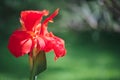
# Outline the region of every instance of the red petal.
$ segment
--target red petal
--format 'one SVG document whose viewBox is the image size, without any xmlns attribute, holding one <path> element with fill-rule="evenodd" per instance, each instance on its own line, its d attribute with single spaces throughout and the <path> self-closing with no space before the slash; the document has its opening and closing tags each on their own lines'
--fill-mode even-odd
<svg viewBox="0 0 120 80">
<path fill-rule="evenodd" d="M 40 37 L 37 38 L 38 44 L 37 46 L 39 50 L 43 50 L 44 46 L 45 48 L 45 43 L 43 39 Z"/>
<path fill-rule="evenodd" d="M 20 18 L 22 26 L 26 28 L 28 30 L 33 31 L 34 30 L 34 26 L 38 25 L 42 19 L 43 16 L 48 15 L 49 12 L 47 10 L 39 11 L 27 10 L 29 11 L 22 11 L 21 14 L 21 20 Z"/>
<path fill-rule="evenodd" d="M 52 38 L 47 37 L 44 39 L 45 43 L 44 51 L 47 52 L 51 51 L 53 48 Z"/>
<path fill-rule="evenodd" d="M 66 50 L 64 44 L 64 40 L 62 40 L 62 39 L 55 36 L 49 36 L 51 37 L 46 37 L 45 42 L 46 40 L 46 45 L 44 49 L 46 53 L 47 52 L 48 52 L 53 49 L 55 53 L 55 60 L 60 57 L 64 56 L 66 54 Z"/>
<path fill-rule="evenodd" d="M 59 8 L 57 9 L 53 12 L 54 13 L 49 16 L 49 17 L 44 20 L 43 24 L 45 25 L 49 22 L 53 22 L 52 19 L 58 14 L 59 10 Z"/>
<path fill-rule="evenodd" d="M 43 21 L 40 34 L 43 35 L 45 35 L 47 31 L 47 27 L 46 29 L 48 22 L 53 22 L 53 20 L 52 19 L 58 14 L 59 10 L 59 8 L 57 9 L 52 13 L 54 14 L 52 14 L 47 18 Z"/>
<path fill-rule="evenodd" d="M 9 51 L 16 57 L 19 57 L 29 53 L 33 48 L 34 46 L 33 41 L 30 35 L 31 34 L 29 34 L 24 31 L 15 31 L 10 37 L 9 41 L 8 46 Z"/>
<path fill-rule="evenodd" d="M 53 48 L 56 56 L 55 55 L 55 60 L 60 57 L 62 57 L 66 54 L 66 50 L 64 44 L 64 40 L 62 40 L 62 39 L 55 36 L 54 39 L 55 43 Z"/>
</svg>

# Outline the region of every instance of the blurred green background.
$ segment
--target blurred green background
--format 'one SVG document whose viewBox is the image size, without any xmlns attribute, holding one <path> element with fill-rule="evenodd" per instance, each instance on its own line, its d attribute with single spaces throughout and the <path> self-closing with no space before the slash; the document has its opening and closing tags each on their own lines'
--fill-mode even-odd
<svg viewBox="0 0 120 80">
<path fill-rule="evenodd" d="M 15 29 L 17 29 L 20 25 L 19 21 L 20 13 L 23 10 L 41 10 L 46 9 L 50 11 L 52 13 L 56 8 L 60 8 L 60 12 L 58 16 L 54 19 L 54 23 L 53 24 L 49 23 L 49 31 L 51 31 L 56 35 L 64 39 L 66 43 L 67 54 L 65 57 L 58 59 L 55 63 L 54 59 L 54 55 L 53 52 L 47 53 L 47 70 L 38 76 L 38 80 L 120 80 L 120 26 L 120 1 L 118 0 L 0 0 L 0 80 L 28 80 L 29 78 L 29 66 L 28 55 L 19 58 L 15 58 L 15 57 L 11 55 L 7 48 L 8 41 L 9 37 Z"/>
</svg>

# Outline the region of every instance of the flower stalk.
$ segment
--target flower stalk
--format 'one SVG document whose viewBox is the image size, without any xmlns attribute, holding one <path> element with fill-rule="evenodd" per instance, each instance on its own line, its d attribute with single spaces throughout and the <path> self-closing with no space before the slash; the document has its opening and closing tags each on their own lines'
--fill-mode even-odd
<svg viewBox="0 0 120 80">
<path fill-rule="evenodd" d="M 39 51 L 39 54 L 38 52 L 36 56 L 31 55 L 33 56 L 29 55 L 30 69 L 31 67 L 30 76 L 30 80 L 37 80 L 37 75 L 45 70 L 46 70 L 46 56 L 44 51 Z M 36 54 L 34 52 L 34 50 L 32 54 Z"/>
</svg>

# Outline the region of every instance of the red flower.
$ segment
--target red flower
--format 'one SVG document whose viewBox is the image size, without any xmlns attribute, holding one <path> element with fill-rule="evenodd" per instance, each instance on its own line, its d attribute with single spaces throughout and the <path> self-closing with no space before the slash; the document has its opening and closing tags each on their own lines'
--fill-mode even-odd
<svg viewBox="0 0 120 80">
<path fill-rule="evenodd" d="M 37 49 L 37 51 L 42 51 L 40 50 L 47 52 L 52 51 L 50 50 L 54 50 L 55 54 L 55 59 L 56 59 L 65 55 L 66 54 L 66 50 L 64 44 L 64 40 L 63 40 L 60 38 L 55 36 L 52 32 L 48 32 L 47 30 L 48 22 L 53 22 L 52 20 L 58 13 L 59 9 L 56 9 L 54 13 L 47 18 L 42 22 L 41 21 L 43 16 L 46 16 L 50 13 L 46 10 L 40 11 L 27 10 L 29 11 L 22 11 L 21 14 L 20 23 L 21 21 L 21 28 L 17 30 L 14 31 L 12 35 L 11 35 L 9 40 L 8 47 L 9 51 L 16 57 L 19 57 L 29 53 L 33 51 L 33 49 Z"/>
</svg>

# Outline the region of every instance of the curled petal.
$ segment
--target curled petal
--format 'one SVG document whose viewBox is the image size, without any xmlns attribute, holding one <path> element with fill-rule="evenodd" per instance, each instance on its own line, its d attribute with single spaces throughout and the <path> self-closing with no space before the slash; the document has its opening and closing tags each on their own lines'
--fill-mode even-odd
<svg viewBox="0 0 120 80">
<path fill-rule="evenodd" d="M 48 51 L 54 50 L 55 56 L 55 60 L 60 57 L 62 57 L 66 54 L 66 50 L 64 44 L 64 40 L 62 40 L 62 39 L 52 35 L 48 36 L 50 37 L 46 37 L 45 42 L 46 40 L 46 45 L 44 49 L 46 53 L 47 52 L 50 52 Z"/>
<path fill-rule="evenodd" d="M 59 10 L 59 8 L 57 9 L 52 13 L 54 14 L 52 14 L 47 18 L 44 20 L 41 26 L 42 26 L 41 29 L 41 30 L 40 34 L 45 35 L 47 32 L 47 28 L 48 22 L 53 22 L 53 18 L 58 14 Z"/>
<path fill-rule="evenodd" d="M 34 30 L 35 26 L 39 24 L 42 19 L 42 17 L 48 15 L 49 13 L 47 10 L 39 11 L 27 10 L 29 11 L 22 11 L 21 14 L 20 23 L 21 21 L 22 27 L 23 27 L 27 30 L 32 31 Z"/>
<path fill-rule="evenodd" d="M 66 50 L 64 44 L 64 40 L 62 40 L 62 39 L 55 36 L 54 38 L 55 44 L 54 43 L 53 47 L 55 54 L 55 59 L 56 61 L 59 57 L 63 57 L 66 53 Z"/>
<path fill-rule="evenodd" d="M 58 14 L 59 10 L 59 8 L 55 10 L 49 17 L 44 20 L 43 24 L 47 24 L 49 22 L 53 22 L 53 20 L 52 19 Z"/>
<path fill-rule="evenodd" d="M 10 37 L 9 41 L 8 46 L 9 51 L 16 57 L 19 57 L 29 53 L 33 48 L 34 47 L 34 43 L 30 35 L 31 34 L 29 34 L 24 31 L 15 31 Z"/>
<path fill-rule="evenodd" d="M 59 10 L 59 8 L 57 9 L 52 13 L 54 14 L 52 14 L 47 18 L 44 20 L 43 25 L 47 25 L 48 22 L 53 22 L 53 20 L 52 19 L 58 14 Z"/>
</svg>

